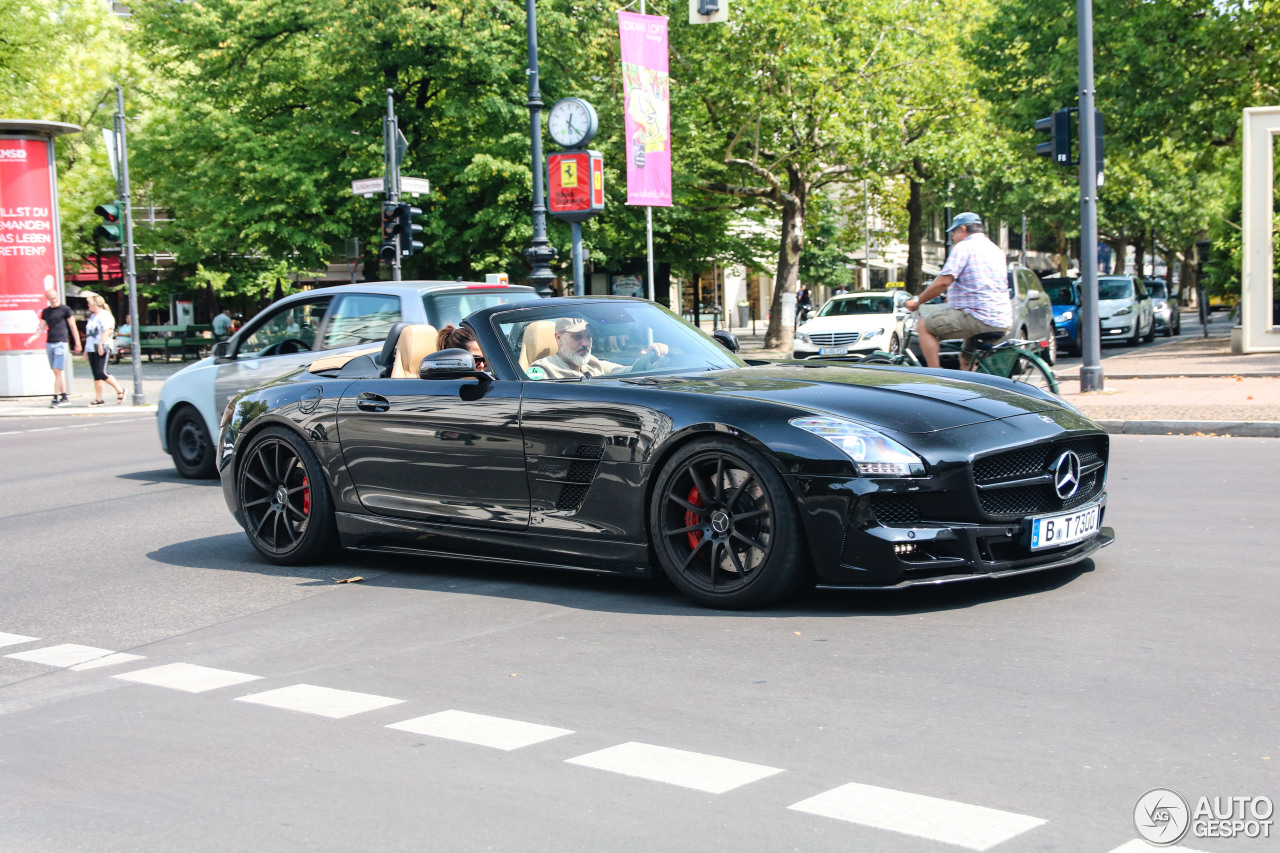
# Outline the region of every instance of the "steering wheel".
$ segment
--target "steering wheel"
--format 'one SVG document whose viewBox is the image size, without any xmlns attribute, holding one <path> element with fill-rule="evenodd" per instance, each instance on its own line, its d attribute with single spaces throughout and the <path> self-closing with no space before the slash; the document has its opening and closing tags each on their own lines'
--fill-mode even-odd
<svg viewBox="0 0 1280 853">
<path fill-rule="evenodd" d="M 258 355 L 265 356 L 283 354 L 294 354 L 311 350 L 311 344 L 297 338 L 287 338 L 269 346 Z"/>
</svg>

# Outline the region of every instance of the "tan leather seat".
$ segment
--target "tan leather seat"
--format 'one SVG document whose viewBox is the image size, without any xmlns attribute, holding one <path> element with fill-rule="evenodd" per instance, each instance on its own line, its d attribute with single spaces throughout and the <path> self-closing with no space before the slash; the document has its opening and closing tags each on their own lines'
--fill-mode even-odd
<svg viewBox="0 0 1280 853">
<path fill-rule="evenodd" d="M 437 331 L 434 326 L 427 324 L 408 325 L 402 330 L 397 343 L 395 359 L 389 378 L 418 378 L 420 366 L 423 358 L 437 350 Z"/>
<path fill-rule="evenodd" d="M 323 357 L 311 363 L 307 370 L 313 373 L 318 373 L 322 371 L 333 369 L 339 369 L 355 358 L 364 355 L 372 355 L 378 353 L 383 346 L 379 345 L 361 348 Z"/>
<path fill-rule="evenodd" d="M 523 332 L 520 362 L 522 369 L 527 370 L 535 361 L 548 356 L 557 351 L 557 344 L 555 338 L 555 320 L 538 320 L 530 323 Z"/>
</svg>

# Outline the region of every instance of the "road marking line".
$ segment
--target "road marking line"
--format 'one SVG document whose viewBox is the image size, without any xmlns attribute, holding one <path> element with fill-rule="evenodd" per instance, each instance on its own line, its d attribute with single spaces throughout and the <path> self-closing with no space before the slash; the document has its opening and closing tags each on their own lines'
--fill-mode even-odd
<svg viewBox="0 0 1280 853">
<path fill-rule="evenodd" d="M 260 679 L 260 676 L 251 675 L 184 663 L 174 663 L 112 676 L 118 679 L 179 690 L 191 693 L 199 693 Z"/>
<path fill-rule="evenodd" d="M 6 655 L 5 657 L 62 668 L 66 668 L 103 658 L 115 654 L 112 650 L 76 644 L 62 644 Z"/>
<path fill-rule="evenodd" d="M 128 653 L 114 653 L 98 659 L 89 661 L 76 665 L 70 667 L 71 670 L 80 671 L 105 667 L 138 660 L 145 659 L 145 656 Z"/>
<path fill-rule="evenodd" d="M 303 684 L 292 686 L 236 698 L 240 701 L 302 712 L 338 719 L 404 702 L 405 700 Z"/>
<path fill-rule="evenodd" d="M 458 741 L 509 751 L 573 733 L 572 730 L 455 710 L 449 710 L 388 725 L 388 728 Z"/>
<path fill-rule="evenodd" d="M 38 641 L 39 638 L 21 635 L 0 632 L 0 647 Z"/>
<path fill-rule="evenodd" d="M 1153 849 L 1153 845 L 1146 842 L 1140 838 L 1125 843 L 1119 847 L 1113 849 L 1110 853 L 1148 853 Z M 1178 845 L 1178 846 L 1170 848 L 1178 853 L 1203 853 L 1203 851 L 1195 850 Z"/>
<path fill-rule="evenodd" d="M 26 432 L 33 432 L 54 431 L 63 429 L 65 427 L 53 427 L 49 428 L 41 428 L 26 430 Z"/>
<path fill-rule="evenodd" d="M 629 742 L 570 759 L 567 763 L 618 773 L 624 775 L 656 781 L 716 794 L 722 793 L 781 772 L 780 769 L 676 749 L 633 742 Z"/>
<path fill-rule="evenodd" d="M 984 807 L 856 783 L 850 783 L 792 805 L 789 809 L 951 844 L 978 851 L 984 851 L 1017 835 L 1044 824 L 1045 820 Z"/>
</svg>

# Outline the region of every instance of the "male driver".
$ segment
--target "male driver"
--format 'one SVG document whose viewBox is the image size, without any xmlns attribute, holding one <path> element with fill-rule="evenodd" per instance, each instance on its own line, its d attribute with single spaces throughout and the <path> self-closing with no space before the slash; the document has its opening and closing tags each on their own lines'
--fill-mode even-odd
<svg viewBox="0 0 1280 853">
<path fill-rule="evenodd" d="M 530 366 L 529 373 L 530 377 L 556 379 L 587 378 L 632 370 L 645 370 L 667 354 L 668 349 L 665 344 L 656 342 L 645 348 L 640 357 L 630 368 L 592 356 L 592 334 L 586 320 L 574 317 L 558 318 L 555 327 L 557 352 L 536 361 Z"/>
<path fill-rule="evenodd" d="M 224 308 L 221 313 L 214 317 L 212 324 L 212 330 L 216 340 L 224 340 L 231 335 L 232 319 L 232 312 L 230 308 Z"/>
<path fill-rule="evenodd" d="M 41 312 L 37 329 L 24 343 L 28 345 L 47 329 L 46 350 L 49 363 L 54 375 L 54 393 L 51 408 L 69 402 L 64 371 L 69 367 L 71 352 L 79 352 L 81 347 L 79 334 L 70 308 L 60 303 L 59 295 L 56 289 L 46 290 L 48 305 Z M 74 342 L 72 349 L 68 351 L 68 333 Z"/>
<path fill-rule="evenodd" d="M 977 213 L 963 212 L 956 215 L 947 230 L 953 237 L 952 250 L 939 276 L 919 295 L 906 301 L 905 307 L 912 312 L 950 287 L 945 308 L 919 321 L 917 327 L 921 350 L 929 367 L 940 367 L 940 340 L 972 337 L 989 332 L 1007 332 L 1013 321 L 1007 281 L 1007 263 L 1004 252 L 985 235 L 982 220 Z M 961 354 L 961 368 L 970 369 L 969 359 Z"/>
</svg>

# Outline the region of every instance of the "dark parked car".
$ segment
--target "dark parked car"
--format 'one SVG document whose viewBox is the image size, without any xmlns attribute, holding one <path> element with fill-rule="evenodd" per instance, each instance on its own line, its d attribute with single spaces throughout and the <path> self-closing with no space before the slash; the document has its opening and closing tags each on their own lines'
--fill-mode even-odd
<svg viewBox="0 0 1280 853">
<path fill-rule="evenodd" d="M 564 298 L 485 309 L 468 317 L 489 364 L 483 371 L 465 350 L 434 351 L 434 337 L 413 324 L 394 327 L 379 353 L 329 357 L 236 397 L 224 414 L 217 448 L 224 497 L 255 548 L 269 561 L 288 564 L 334 559 L 335 548 L 460 557 L 526 567 L 551 567 L 644 576 L 660 570 L 685 594 L 706 606 L 740 608 L 769 604 L 805 586 L 860 588 L 936 584 L 1024 573 L 1077 563 L 1114 539 L 1103 525 L 1109 445 L 1106 431 L 1049 393 L 990 375 L 808 361 L 748 364 L 725 347 L 656 304 L 629 298 Z M 581 363 L 586 374 L 555 365 Z"/>
</svg>

